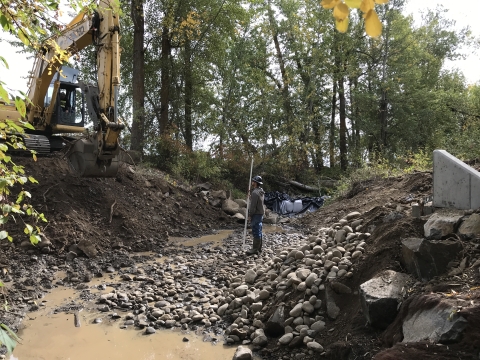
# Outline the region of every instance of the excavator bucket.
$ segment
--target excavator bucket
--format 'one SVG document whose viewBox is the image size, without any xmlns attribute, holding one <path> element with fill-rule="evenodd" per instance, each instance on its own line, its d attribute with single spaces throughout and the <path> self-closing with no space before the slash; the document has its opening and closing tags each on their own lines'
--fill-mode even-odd
<svg viewBox="0 0 480 360">
<path fill-rule="evenodd" d="M 98 149 L 93 140 L 83 138 L 75 141 L 75 142 L 67 153 L 67 157 L 72 170 L 78 177 L 115 177 L 118 171 L 119 165 L 119 155 L 115 155 L 105 156 L 110 158 L 99 160 L 98 155 Z"/>
</svg>

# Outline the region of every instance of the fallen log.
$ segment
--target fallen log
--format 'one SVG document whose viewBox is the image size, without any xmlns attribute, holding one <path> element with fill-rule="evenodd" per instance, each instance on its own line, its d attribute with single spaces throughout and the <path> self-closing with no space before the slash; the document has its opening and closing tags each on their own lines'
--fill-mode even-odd
<svg viewBox="0 0 480 360">
<path fill-rule="evenodd" d="M 297 182 L 298 181 L 289 180 L 288 183 L 293 186 L 299 189 L 312 192 L 319 192 L 320 190 L 320 189 Z"/>
</svg>

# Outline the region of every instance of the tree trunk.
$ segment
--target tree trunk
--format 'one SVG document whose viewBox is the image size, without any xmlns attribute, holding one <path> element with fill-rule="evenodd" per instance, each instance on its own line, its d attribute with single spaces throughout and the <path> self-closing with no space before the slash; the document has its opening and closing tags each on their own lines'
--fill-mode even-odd
<svg viewBox="0 0 480 360">
<path fill-rule="evenodd" d="M 339 77 L 338 83 L 339 105 L 340 129 L 339 135 L 340 155 L 340 162 L 341 170 L 346 171 L 347 167 L 347 157 L 346 134 L 347 129 L 346 126 L 346 109 L 345 98 L 344 79 L 343 75 Z"/>
<path fill-rule="evenodd" d="M 282 78 L 282 88 L 283 106 L 285 113 L 285 117 L 289 130 L 291 130 L 291 127 L 293 118 L 292 107 L 290 102 L 289 85 L 289 80 L 286 71 L 285 63 L 279 42 L 278 37 L 278 33 L 277 24 L 269 2 L 269 6 L 268 10 L 271 30 L 274 43 L 276 51 L 276 55 L 279 65 Z"/>
<path fill-rule="evenodd" d="M 336 76 L 334 75 L 332 100 L 330 128 L 329 135 L 329 146 L 330 168 L 333 168 L 335 165 L 335 118 L 336 118 L 337 86 Z"/>
<path fill-rule="evenodd" d="M 187 147 L 191 150 L 193 150 L 193 145 L 192 122 L 192 108 L 193 86 L 192 72 L 191 49 L 191 44 L 190 40 L 186 40 L 185 45 L 185 109 L 185 140 Z"/>
<path fill-rule="evenodd" d="M 131 149 L 133 150 L 142 152 L 144 143 L 144 128 L 145 122 L 144 105 L 145 91 L 144 58 L 144 23 L 143 0 L 132 0 L 131 5 L 131 15 L 134 25 L 133 58 L 132 86 L 133 94 L 132 98 L 133 104 L 132 110 L 133 112 L 133 120 L 131 132 Z"/>
<path fill-rule="evenodd" d="M 161 64 L 161 90 L 160 94 L 161 106 L 160 131 L 160 135 L 164 135 L 168 127 L 169 123 L 169 102 L 170 80 L 170 72 L 169 63 L 171 48 L 169 27 L 164 26 L 162 30 L 162 41 Z"/>
</svg>

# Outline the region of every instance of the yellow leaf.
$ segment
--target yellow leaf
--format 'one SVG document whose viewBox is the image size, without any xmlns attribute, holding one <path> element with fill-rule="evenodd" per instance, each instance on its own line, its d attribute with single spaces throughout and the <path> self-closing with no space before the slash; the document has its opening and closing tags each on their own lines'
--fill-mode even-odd
<svg viewBox="0 0 480 360">
<path fill-rule="evenodd" d="M 367 13 L 371 10 L 374 9 L 374 0 L 362 0 L 362 5 L 361 3 L 360 9 L 363 13 Z"/>
<path fill-rule="evenodd" d="M 343 20 L 347 18 L 349 14 L 349 9 L 347 5 L 345 3 L 341 2 L 342 3 L 337 4 L 334 9 L 333 14 L 336 20 L 341 21 L 339 20 Z"/>
<path fill-rule="evenodd" d="M 384 4 L 388 3 L 389 0 L 375 0 L 375 3 L 378 4 Z"/>
<path fill-rule="evenodd" d="M 322 6 L 326 9 L 331 9 L 335 7 L 340 1 L 341 0 L 322 0 L 321 3 Z"/>
<path fill-rule="evenodd" d="M 344 33 L 348 30 L 349 20 L 349 19 L 347 16 L 345 19 L 341 20 L 336 20 L 336 28 L 339 32 Z"/>
<path fill-rule="evenodd" d="M 382 23 L 381 23 L 375 10 L 371 10 L 366 14 L 364 15 L 365 19 L 365 26 L 366 32 L 370 37 L 374 38 L 379 36 L 382 32 Z"/>
<path fill-rule="evenodd" d="M 345 0 L 346 5 L 350 7 L 351 8 L 359 8 L 361 6 L 362 0 Z"/>
</svg>

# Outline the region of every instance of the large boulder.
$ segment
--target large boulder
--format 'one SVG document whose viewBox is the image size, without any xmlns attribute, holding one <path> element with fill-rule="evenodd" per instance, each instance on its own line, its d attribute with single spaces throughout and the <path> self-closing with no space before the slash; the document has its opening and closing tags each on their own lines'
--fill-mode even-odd
<svg viewBox="0 0 480 360">
<path fill-rule="evenodd" d="M 384 329 L 395 319 L 399 303 L 403 300 L 403 293 L 410 278 L 407 274 L 400 273 L 390 270 L 386 270 L 370 280 L 360 285 L 360 293 L 362 309 L 365 316 L 370 325 L 377 328 Z"/>
<path fill-rule="evenodd" d="M 225 199 L 222 204 L 222 210 L 226 213 L 230 215 L 234 215 L 239 212 L 239 205 L 234 201 L 230 199 Z"/>
<path fill-rule="evenodd" d="M 235 199 L 234 201 L 238 204 L 240 208 L 245 208 L 247 207 L 247 203 L 246 200 L 242 199 Z"/>
<path fill-rule="evenodd" d="M 463 317 L 457 314 L 457 306 L 452 306 L 445 302 L 439 302 L 435 307 L 428 309 L 424 309 L 418 308 L 418 310 L 404 320 L 402 328 L 404 337 L 403 342 L 406 343 L 410 342 L 429 341 L 433 343 L 444 343 L 446 344 L 459 341 L 464 331 L 468 324 L 467 320 Z"/>
<path fill-rule="evenodd" d="M 215 199 L 219 199 L 223 200 L 227 199 L 226 192 L 223 190 L 219 190 L 215 191 L 210 191 L 210 196 L 214 198 Z"/>
<path fill-rule="evenodd" d="M 265 327 L 265 332 L 268 336 L 277 337 L 282 335 L 285 334 L 285 321 L 284 306 L 279 306 L 268 320 Z"/>
<path fill-rule="evenodd" d="M 477 236 L 480 235 L 480 214 L 473 213 L 469 217 L 464 219 L 460 226 L 458 230 L 458 234 L 465 235 L 472 238 Z"/>
<path fill-rule="evenodd" d="M 456 241 L 450 240 L 441 240 L 437 241 L 418 238 L 410 238 L 402 241 L 402 259 L 404 264 L 408 271 L 420 279 L 425 280 L 429 280 L 436 276 L 440 275 L 446 272 L 450 261 L 454 260 L 462 250 L 462 244 Z"/>
<path fill-rule="evenodd" d="M 340 309 L 336 304 L 335 300 L 333 296 L 333 292 L 328 285 L 325 289 L 326 290 L 325 295 L 325 299 L 328 317 L 334 320 L 337 318 L 340 312 Z"/>
<path fill-rule="evenodd" d="M 446 235 L 454 233 L 462 217 L 461 215 L 447 215 L 438 213 L 434 213 L 424 225 L 424 234 L 426 238 L 433 239 L 440 239 Z"/>
<path fill-rule="evenodd" d="M 83 239 L 79 241 L 79 242 L 77 245 L 79 249 L 87 255 L 87 257 L 91 258 L 95 258 L 97 256 L 98 252 L 93 244 L 88 240 Z"/>
</svg>

